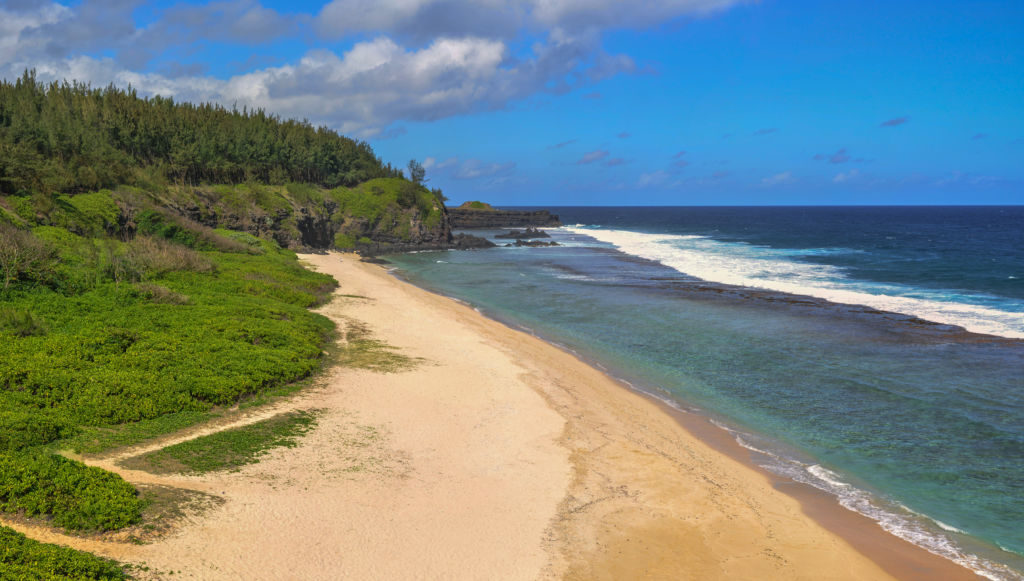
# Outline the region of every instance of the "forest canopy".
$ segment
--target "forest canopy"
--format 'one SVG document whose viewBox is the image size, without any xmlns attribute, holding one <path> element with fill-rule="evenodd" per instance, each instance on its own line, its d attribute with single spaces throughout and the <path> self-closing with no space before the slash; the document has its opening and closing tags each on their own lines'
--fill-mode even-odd
<svg viewBox="0 0 1024 581">
<path fill-rule="evenodd" d="M 348 138 L 324 127 L 315 127 L 307 121 L 283 120 L 260 109 L 229 109 L 217 104 L 175 103 L 170 97 L 139 97 L 134 88 L 96 88 L 76 82 L 39 83 L 33 71 L 27 71 L 16 82 L 0 81 L 0 194 L 17 195 L 87 192 L 123 184 L 152 189 L 168 185 L 231 184 L 253 181 L 270 184 L 307 183 L 329 188 L 350 187 L 378 177 L 401 177 L 401 170 L 381 161 L 367 143 Z"/>
</svg>

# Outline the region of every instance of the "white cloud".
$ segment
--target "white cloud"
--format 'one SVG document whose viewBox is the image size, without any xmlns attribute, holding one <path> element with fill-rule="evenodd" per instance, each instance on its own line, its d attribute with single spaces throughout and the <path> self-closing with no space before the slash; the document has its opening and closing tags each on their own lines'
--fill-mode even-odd
<svg viewBox="0 0 1024 581">
<path fill-rule="evenodd" d="M 99 86 L 132 84 L 141 94 L 159 94 L 189 101 L 214 101 L 229 106 L 261 107 L 284 117 L 306 118 L 363 138 L 392 135 L 386 129 L 398 120 L 428 121 L 485 110 L 499 109 L 538 93 L 563 93 L 638 68 L 629 55 L 606 53 L 601 47 L 601 33 L 608 29 L 651 26 L 680 17 L 700 16 L 735 5 L 739 0 L 659 0 L 632 4 L 619 0 L 333 0 L 317 15 L 280 14 L 255 0 L 220 0 L 198 4 L 180 3 L 157 13 L 154 23 L 138 27 L 132 15 L 143 0 L 85 0 L 73 5 L 7 0 L 0 9 L 0 75 L 12 80 L 28 68 L 36 69 L 41 80 L 75 80 Z M 305 25 L 329 39 L 361 37 L 344 53 L 312 47 L 297 61 L 225 78 L 200 75 L 204 67 L 187 59 L 160 65 L 160 74 L 148 65 L 154 54 L 187 54 L 206 41 L 252 45 L 301 32 Z M 527 38 L 537 39 L 528 52 L 510 46 Z"/>
<path fill-rule="evenodd" d="M 761 185 L 765 187 L 770 187 L 788 184 L 797 181 L 788 170 L 785 172 L 779 173 L 772 176 L 766 177 L 761 180 Z"/>
<path fill-rule="evenodd" d="M 45 47 L 45 39 L 33 35 L 34 31 L 45 25 L 51 25 L 70 18 L 74 14 L 69 8 L 55 3 L 44 3 L 27 10 L 10 10 L 0 7 L 0 64 L 8 64 L 22 59 L 28 54 L 41 52 Z"/>
<path fill-rule="evenodd" d="M 553 39 L 561 41 L 608 29 L 644 28 L 682 17 L 707 15 L 737 4 L 741 0 L 659 0 L 640 2 L 628 0 L 332 0 L 316 17 L 316 29 L 326 37 L 335 38 L 356 33 L 381 32 L 415 38 L 468 34 L 510 39 L 522 29 L 550 31 Z"/>
<path fill-rule="evenodd" d="M 842 172 L 835 175 L 832 180 L 835 183 L 843 183 L 852 180 L 856 179 L 860 174 L 859 170 L 854 169 L 844 173 Z"/>
</svg>

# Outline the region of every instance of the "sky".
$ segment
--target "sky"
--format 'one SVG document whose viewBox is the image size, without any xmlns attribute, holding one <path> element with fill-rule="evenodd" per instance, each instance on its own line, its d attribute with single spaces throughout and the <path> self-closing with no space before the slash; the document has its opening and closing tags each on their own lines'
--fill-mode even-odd
<svg viewBox="0 0 1024 581">
<path fill-rule="evenodd" d="M 440 187 L 453 203 L 478 199 L 502 205 L 1024 204 L 1024 1 L 977 1 L 593 0 L 232 0 L 202 1 L 82 0 L 0 0 L 0 76 L 12 80 L 35 68 L 38 78 L 134 87 L 140 94 L 261 108 L 285 118 L 305 119 L 370 143 L 381 159 L 403 168 L 411 158 L 423 163 L 430 187 Z"/>
</svg>

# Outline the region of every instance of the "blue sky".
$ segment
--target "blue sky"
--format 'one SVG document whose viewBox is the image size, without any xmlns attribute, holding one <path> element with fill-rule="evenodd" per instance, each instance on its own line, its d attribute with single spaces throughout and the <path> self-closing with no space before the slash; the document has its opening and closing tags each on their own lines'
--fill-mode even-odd
<svg viewBox="0 0 1024 581">
<path fill-rule="evenodd" d="M 504 205 L 629 204 L 1024 204 L 1024 3 L 957 1 L 846 2 L 699 0 L 398 0 L 147 2 L 139 0 L 0 0 L 0 75 L 10 79 L 33 67 L 41 78 L 134 86 L 143 94 L 168 94 L 176 99 L 262 107 L 281 116 L 304 118 L 369 142 L 383 159 L 401 167 L 412 157 L 424 163 L 431 186 L 441 187 L 453 202 L 481 199 Z"/>
</svg>

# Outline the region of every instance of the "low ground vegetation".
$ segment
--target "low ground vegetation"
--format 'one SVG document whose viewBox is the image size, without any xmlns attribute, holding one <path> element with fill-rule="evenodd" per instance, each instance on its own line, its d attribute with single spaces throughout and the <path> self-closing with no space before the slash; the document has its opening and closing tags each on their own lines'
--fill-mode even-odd
<svg viewBox="0 0 1024 581">
<path fill-rule="evenodd" d="M 145 470 L 156 473 L 201 473 L 224 470 L 236 470 L 246 465 L 255 463 L 269 450 L 280 447 L 293 448 L 298 444 L 298 438 L 316 427 L 316 411 L 295 411 L 280 414 L 265 420 L 199 437 L 124 461 L 126 467 Z"/>
</svg>

